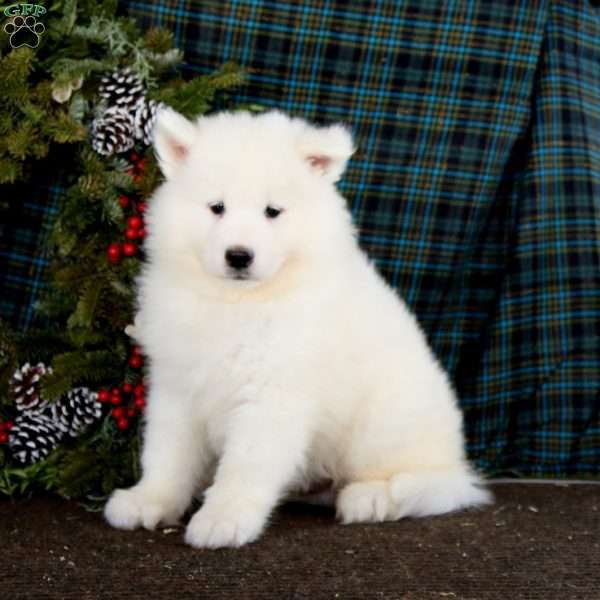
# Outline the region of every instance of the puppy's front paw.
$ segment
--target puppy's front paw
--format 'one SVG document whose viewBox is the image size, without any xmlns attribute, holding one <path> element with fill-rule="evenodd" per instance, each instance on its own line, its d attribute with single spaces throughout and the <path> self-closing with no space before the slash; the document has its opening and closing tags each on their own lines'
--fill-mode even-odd
<svg viewBox="0 0 600 600">
<path fill-rule="evenodd" d="M 167 525 L 177 523 L 183 511 L 180 507 L 145 491 L 138 486 L 128 489 L 119 489 L 114 492 L 105 507 L 104 515 L 109 524 L 116 528 L 130 530 L 142 526 L 147 529 L 153 529 L 160 523 Z"/>
<path fill-rule="evenodd" d="M 206 506 L 200 509 L 193 517 L 187 527 L 185 535 L 185 541 L 192 546 L 199 548 L 238 547 L 257 539 L 265 526 L 266 516 L 260 511 L 241 506 L 237 507 L 229 505 L 228 507 L 216 508 Z"/>
</svg>

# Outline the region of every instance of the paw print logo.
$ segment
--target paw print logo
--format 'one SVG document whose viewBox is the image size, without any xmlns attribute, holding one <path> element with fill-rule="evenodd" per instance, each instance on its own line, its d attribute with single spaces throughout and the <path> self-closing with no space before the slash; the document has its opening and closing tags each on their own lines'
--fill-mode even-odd
<svg viewBox="0 0 600 600">
<path fill-rule="evenodd" d="M 35 49 L 39 44 L 41 34 L 45 31 L 45 27 L 42 22 L 37 22 L 34 16 L 30 15 L 26 17 L 18 16 L 4 25 L 4 31 L 10 35 L 9 42 L 12 48 L 18 48 L 25 45 Z"/>
</svg>

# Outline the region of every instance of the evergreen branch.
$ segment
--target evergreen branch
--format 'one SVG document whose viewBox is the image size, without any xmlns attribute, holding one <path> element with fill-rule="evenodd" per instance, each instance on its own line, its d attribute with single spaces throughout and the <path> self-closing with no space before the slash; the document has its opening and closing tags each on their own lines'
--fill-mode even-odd
<svg viewBox="0 0 600 600">
<path fill-rule="evenodd" d="M 230 62 L 223 65 L 214 73 L 207 76 L 208 80 L 213 88 L 216 90 L 222 90 L 243 85 L 247 80 L 247 76 L 244 70 L 238 65 L 236 63 Z"/>
<path fill-rule="evenodd" d="M 72 143 L 84 140 L 87 135 L 87 130 L 81 123 L 66 112 L 61 111 L 54 114 L 49 115 L 43 127 L 43 130 L 49 138 L 58 143 Z"/>
<path fill-rule="evenodd" d="M 109 170 L 106 174 L 109 184 L 115 188 L 118 188 L 124 191 L 131 191 L 135 188 L 131 177 L 128 173 L 117 170 Z"/>
<path fill-rule="evenodd" d="M 53 367 L 53 373 L 44 377 L 40 385 L 41 392 L 44 398 L 51 401 L 56 401 L 66 394 L 70 389 L 74 387 L 75 379 L 75 375 L 71 370 L 59 371 Z"/>
<path fill-rule="evenodd" d="M 114 57 L 117 61 L 127 56 L 136 72 L 142 81 L 147 82 L 153 80 L 151 62 L 144 48 L 143 41 L 131 34 L 126 25 L 126 21 L 122 19 L 113 20 L 103 17 L 93 16 L 88 26 L 74 26 L 73 35 L 84 40 L 107 46 L 110 55 Z M 136 42 L 130 41 L 131 36 Z"/>
<path fill-rule="evenodd" d="M 233 63 L 228 63 L 215 73 L 211 75 L 197 77 L 189 81 L 180 80 L 158 92 L 154 97 L 190 118 L 195 117 L 208 111 L 215 96 L 218 91 L 242 85 L 245 81 L 245 75 L 241 68 Z"/>
<path fill-rule="evenodd" d="M 56 269 L 53 273 L 54 279 L 57 284 L 62 287 L 67 287 L 79 289 L 82 284 L 85 285 L 88 281 L 97 279 L 101 277 L 106 277 L 110 271 L 106 268 L 98 270 L 86 268 L 86 265 L 82 265 L 81 260 L 74 263 L 66 265 Z"/>
<path fill-rule="evenodd" d="M 88 77 L 91 73 L 105 71 L 107 67 L 106 60 L 101 60 L 89 58 L 79 59 L 67 58 L 65 57 L 52 62 L 48 70 L 52 74 L 55 86 L 60 87 L 67 85 L 80 77 Z"/>
<path fill-rule="evenodd" d="M 103 202 L 103 213 L 102 217 L 104 221 L 117 225 L 122 224 L 123 220 L 123 211 L 118 202 L 117 196 L 112 189 L 111 192 L 104 195 Z"/>
<path fill-rule="evenodd" d="M 108 345 L 112 342 L 114 333 L 112 331 L 102 332 L 95 331 L 90 329 L 74 328 L 67 332 L 67 337 L 69 344 L 69 346 L 75 349 L 83 349 L 91 347 L 99 347 Z"/>
<path fill-rule="evenodd" d="M 13 124 L 17 118 L 17 111 L 11 107 L 7 106 L 6 111 L 0 114 L 0 134 L 5 134 L 12 130 Z"/>
<path fill-rule="evenodd" d="M 37 123 L 42 121 L 46 115 L 46 110 L 40 106 L 32 102 L 29 99 L 23 103 L 19 107 L 20 111 L 23 117 L 32 122 Z"/>
<path fill-rule="evenodd" d="M 108 278 L 108 282 L 112 290 L 118 294 L 123 300 L 123 301 L 128 300 L 130 303 L 133 299 L 133 291 L 131 287 L 127 285 L 122 281 L 120 277 L 114 274 L 109 274 Z"/>
<path fill-rule="evenodd" d="M 24 85 L 33 69 L 35 56 L 33 49 L 26 46 L 21 47 L 13 50 L 0 59 L 0 71 L 3 75 L 0 79 L 0 94 L 4 101 L 9 98 L 13 92 Z"/>
<path fill-rule="evenodd" d="M 96 174 L 88 173 L 79 177 L 77 184 L 82 194 L 91 200 L 99 200 L 103 198 L 107 191 L 107 183 L 104 174 Z"/>
<path fill-rule="evenodd" d="M 121 372 L 125 353 L 123 347 L 118 351 L 112 352 L 108 350 L 95 350 L 84 352 L 77 350 L 55 355 L 52 363 L 53 373 L 41 379 L 41 391 L 44 398 L 53 401 L 58 399 L 76 385 L 95 384 L 105 381 L 118 381 Z"/>
<path fill-rule="evenodd" d="M 6 148 L 9 154 L 14 158 L 22 160 L 26 158 L 30 152 L 29 141 L 35 138 L 38 132 L 34 124 L 28 121 L 21 121 L 13 130 L 11 134 L 6 140 Z"/>
<path fill-rule="evenodd" d="M 15 159 L 16 158 L 5 156 L 0 156 L 0 184 L 11 184 L 21 179 L 23 175 L 23 167 L 22 162 Z"/>
<path fill-rule="evenodd" d="M 51 35 L 58 36 L 59 39 L 69 36 L 71 34 L 77 19 L 77 7 L 78 3 L 77 0 L 64 0 L 64 4 L 62 8 L 62 14 L 61 18 L 53 20 L 52 27 L 48 28 Z"/>
<path fill-rule="evenodd" d="M 173 48 L 165 52 L 160 53 L 152 52 L 147 52 L 146 56 L 149 63 L 153 65 L 154 69 L 165 69 L 181 63 L 184 54 L 178 49 Z"/>
<path fill-rule="evenodd" d="M 88 280 L 84 286 L 82 286 L 78 301 L 75 310 L 68 319 L 67 326 L 70 330 L 78 327 L 86 329 L 91 329 L 98 302 L 100 299 L 105 283 L 103 279 L 96 276 Z"/>
<path fill-rule="evenodd" d="M 151 52 L 161 54 L 168 52 L 173 48 L 173 35 L 171 31 L 162 28 L 152 27 L 144 34 L 143 42 L 145 47 Z"/>
</svg>

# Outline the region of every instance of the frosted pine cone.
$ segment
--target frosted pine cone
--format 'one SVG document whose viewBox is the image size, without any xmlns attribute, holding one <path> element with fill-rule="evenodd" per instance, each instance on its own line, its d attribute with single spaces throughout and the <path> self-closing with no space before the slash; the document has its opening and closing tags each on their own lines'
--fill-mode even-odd
<svg viewBox="0 0 600 600">
<path fill-rule="evenodd" d="M 16 370 L 9 383 L 9 387 L 17 409 L 21 411 L 29 411 L 33 409 L 39 410 L 45 407 L 47 403 L 41 396 L 39 382 L 41 377 L 47 373 L 50 374 L 53 370 L 41 362 L 34 366 L 26 363 Z"/>
<path fill-rule="evenodd" d="M 102 413 L 102 406 L 98 401 L 98 393 L 90 391 L 88 387 L 79 387 L 71 390 L 56 403 L 51 406 L 45 411 L 54 421 L 63 433 L 76 437 L 82 433 L 87 426 L 99 418 Z"/>
<path fill-rule="evenodd" d="M 139 77 L 129 68 L 120 70 L 116 70 L 102 78 L 99 89 L 99 96 L 105 100 L 109 108 L 116 107 L 133 113 L 137 104 L 145 95 L 145 89 Z"/>
<path fill-rule="evenodd" d="M 147 100 L 143 99 L 137 104 L 134 118 L 135 128 L 134 134 L 136 139 L 140 141 L 146 146 L 152 144 L 152 135 L 158 109 L 164 105 L 153 100 Z"/>
<path fill-rule="evenodd" d="M 32 464 L 46 457 L 58 445 L 64 433 L 49 415 L 38 413 L 24 412 L 15 419 L 13 427 L 10 431 L 9 448 L 13 457 L 19 462 L 25 465 Z"/>
<path fill-rule="evenodd" d="M 114 107 L 106 110 L 101 117 L 96 118 L 92 124 L 92 147 L 97 153 L 107 156 L 124 152 L 132 148 L 134 144 L 134 120 L 132 115 L 125 110 Z"/>
</svg>

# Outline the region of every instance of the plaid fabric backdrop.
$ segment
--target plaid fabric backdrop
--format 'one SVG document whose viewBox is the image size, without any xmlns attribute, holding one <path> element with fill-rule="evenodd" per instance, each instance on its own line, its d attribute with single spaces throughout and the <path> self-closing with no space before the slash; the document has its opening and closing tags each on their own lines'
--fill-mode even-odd
<svg viewBox="0 0 600 600">
<path fill-rule="evenodd" d="M 341 185 L 359 225 L 361 242 L 389 281 L 415 311 L 439 357 L 453 378 L 465 411 L 469 453 L 479 467 L 492 474 L 507 473 L 538 476 L 600 476 L 600 9 L 587 0 L 469 0 L 441 2 L 437 0 L 374 1 L 311 0 L 303 2 L 272 0 L 136 1 L 122 5 L 142 26 L 161 25 L 173 31 L 186 56 L 190 74 L 209 72 L 226 60 L 235 60 L 247 68 L 251 79 L 235 100 L 275 107 L 323 123 L 343 121 L 352 126 L 359 148 Z M 8 239 L 13 248 L 2 252 L 8 264 L 2 289 L 13 289 L 12 295 L 2 296 L 2 310 L 25 325 L 30 317 L 30 304 L 40 284 L 38 218 Z"/>
<path fill-rule="evenodd" d="M 63 190 L 60 184 L 60 176 L 50 172 L 53 166 L 38 164 L 29 184 L 0 187 L 0 194 L 8 196 L 0 198 L 0 204 L 6 204 L 7 208 L 0 206 L 0 318 L 6 321 L 15 329 L 24 330 L 35 323 L 35 304 L 45 286 L 44 278 L 47 265 L 45 242 Z"/>
</svg>

